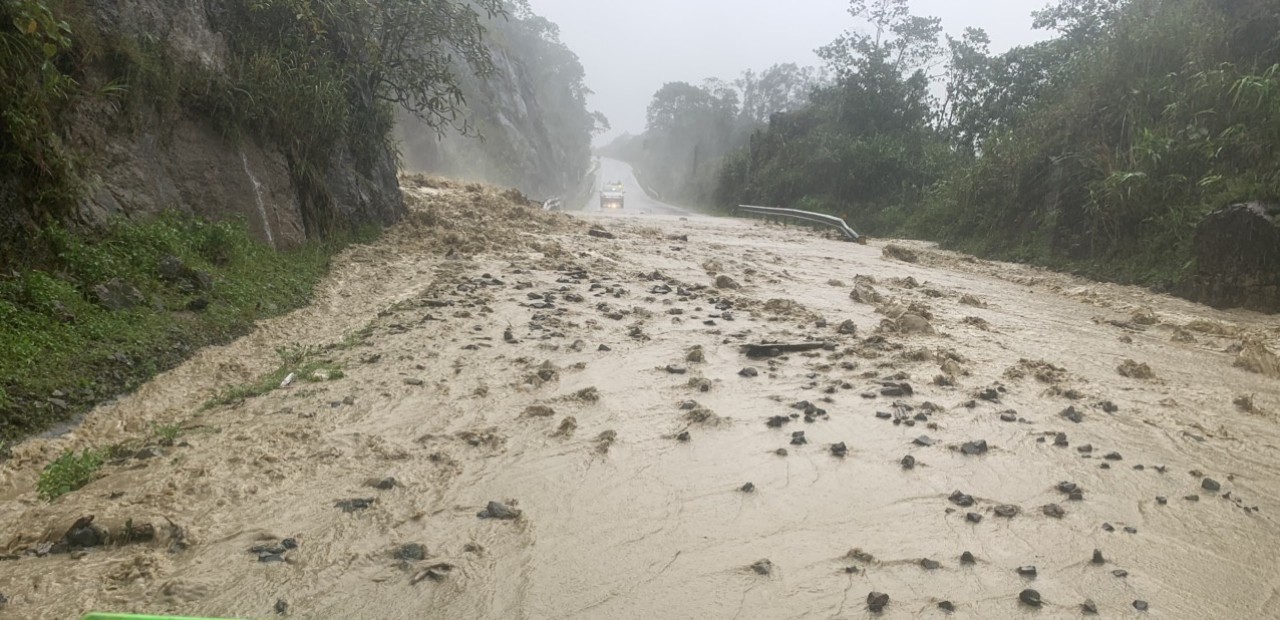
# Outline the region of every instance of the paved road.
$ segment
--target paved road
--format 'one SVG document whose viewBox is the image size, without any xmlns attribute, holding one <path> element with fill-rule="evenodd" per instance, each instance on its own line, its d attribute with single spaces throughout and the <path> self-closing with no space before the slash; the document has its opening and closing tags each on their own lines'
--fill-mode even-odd
<svg viewBox="0 0 1280 620">
<path fill-rule="evenodd" d="M 675 215 L 690 215 L 688 210 L 661 202 L 650 198 L 634 175 L 630 165 L 614 159 L 601 158 L 600 170 L 596 180 L 595 188 L 585 208 L 589 212 L 600 212 L 599 192 L 604 184 L 621 181 L 626 189 L 625 206 L 619 213 L 626 214 Z"/>
</svg>

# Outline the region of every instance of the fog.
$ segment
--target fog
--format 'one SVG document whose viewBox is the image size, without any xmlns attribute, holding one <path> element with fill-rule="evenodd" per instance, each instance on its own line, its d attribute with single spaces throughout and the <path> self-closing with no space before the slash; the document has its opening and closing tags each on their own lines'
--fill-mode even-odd
<svg viewBox="0 0 1280 620">
<path fill-rule="evenodd" d="M 602 143 L 623 132 L 638 133 L 645 129 L 645 110 L 652 96 L 666 81 L 698 82 L 709 77 L 732 79 L 748 69 L 762 69 L 777 63 L 820 64 L 814 50 L 855 24 L 845 0 L 803 0 L 788 3 L 751 0 L 647 0 L 643 2 L 586 0 L 531 0 L 532 8 L 560 26 L 562 40 L 579 56 L 586 71 L 586 83 L 594 92 L 589 105 L 609 117 L 613 129 L 596 140 Z M 993 53 L 1043 39 L 1047 33 L 1032 30 L 1030 12 L 1042 8 L 1048 0 L 911 0 L 913 13 L 941 17 L 946 33 L 957 35 L 968 25 L 985 29 L 991 37 Z"/>
</svg>

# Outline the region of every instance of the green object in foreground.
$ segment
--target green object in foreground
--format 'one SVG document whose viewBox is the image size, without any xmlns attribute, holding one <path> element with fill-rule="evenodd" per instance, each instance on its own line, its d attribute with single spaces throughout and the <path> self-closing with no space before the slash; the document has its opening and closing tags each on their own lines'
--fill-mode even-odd
<svg viewBox="0 0 1280 620">
<path fill-rule="evenodd" d="M 92 612 L 84 616 L 81 620 L 221 620 L 210 618 L 198 618 L 171 616 L 144 615 L 109 613 Z"/>
</svg>

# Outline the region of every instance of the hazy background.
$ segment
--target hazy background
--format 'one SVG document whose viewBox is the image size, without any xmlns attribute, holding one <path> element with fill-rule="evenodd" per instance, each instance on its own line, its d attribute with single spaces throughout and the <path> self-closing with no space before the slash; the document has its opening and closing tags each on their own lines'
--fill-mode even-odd
<svg viewBox="0 0 1280 620">
<path fill-rule="evenodd" d="M 608 117 L 613 129 L 596 140 L 602 143 L 623 132 L 638 133 L 644 130 L 646 108 L 654 93 L 667 81 L 698 82 L 712 76 L 732 81 L 747 69 L 761 70 L 775 63 L 821 64 L 813 51 L 856 23 L 847 12 L 847 0 L 800 0 L 789 2 L 750 0 L 530 0 L 534 10 L 560 25 L 563 43 L 579 55 L 586 72 L 586 84 L 595 92 L 588 104 Z M 914 14 L 939 16 L 947 33 L 958 36 L 967 26 L 983 27 L 992 39 L 992 53 L 1047 38 L 1047 33 L 1032 30 L 1030 13 L 1045 6 L 1048 0 L 911 0 Z"/>
</svg>

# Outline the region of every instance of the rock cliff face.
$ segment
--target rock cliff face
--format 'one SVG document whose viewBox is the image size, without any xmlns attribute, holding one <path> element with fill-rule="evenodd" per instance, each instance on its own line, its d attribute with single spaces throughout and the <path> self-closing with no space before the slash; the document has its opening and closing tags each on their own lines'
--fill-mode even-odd
<svg viewBox="0 0 1280 620">
<path fill-rule="evenodd" d="M 90 100 L 79 106 L 72 115 L 67 141 L 83 156 L 81 174 L 87 186 L 80 210 L 82 222 L 93 225 L 112 217 L 142 217 L 172 209 L 214 220 L 242 217 L 261 240 L 281 249 L 295 246 L 317 232 L 307 230 L 302 213 L 303 201 L 310 199 L 301 189 L 283 152 L 250 137 L 235 139 L 220 134 L 198 111 L 187 109 L 130 111 L 134 118 L 103 102 Z M 215 74 L 223 71 L 228 61 L 228 47 L 223 33 L 217 31 L 218 16 L 225 8 L 225 0 L 89 0 L 88 7 L 93 22 L 102 34 L 156 42 L 172 63 L 193 65 Z M 390 223 L 399 218 L 404 208 L 397 181 L 394 154 L 384 151 L 376 161 L 357 162 L 345 149 L 337 149 L 330 158 L 323 179 L 339 219 L 345 224 Z M 89 75 L 88 82 L 105 84 L 106 76 Z"/>
<path fill-rule="evenodd" d="M 1248 203 L 1229 206 L 1206 216 L 1198 228 L 1194 249 L 1197 263 L 1196 273 L 1185 283 L 1183 293 L 1191 299 L 1217 307 L 1239 307 L 1269 313 L 1280 312 L 1280 204 Z"/>
</svg>

